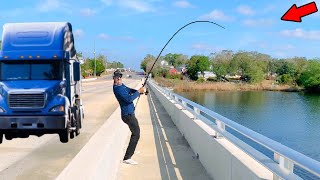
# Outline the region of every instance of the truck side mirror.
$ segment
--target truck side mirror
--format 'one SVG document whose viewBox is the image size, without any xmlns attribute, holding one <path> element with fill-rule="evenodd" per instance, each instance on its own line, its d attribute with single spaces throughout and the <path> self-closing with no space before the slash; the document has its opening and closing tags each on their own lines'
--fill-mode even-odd
<svg viewBox="0 0 320 180">
<path fill-rule="evenodd" d="M 74 62 L 73 65 L 73 73 L 74 81 L 80 81 L 81 77 L 81 73 L 80 62 Z"/>
</svg>

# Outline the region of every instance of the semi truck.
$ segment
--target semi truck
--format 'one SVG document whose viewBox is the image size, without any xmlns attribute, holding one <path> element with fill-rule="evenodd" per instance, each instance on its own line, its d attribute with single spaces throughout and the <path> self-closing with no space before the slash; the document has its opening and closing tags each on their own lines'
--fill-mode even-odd
<svg viewBox="0 0 320 180">
<path fill-rule="evenodd" d="M 77 55 L 74 43 L 74 37 L 72 31 L 72 25 L 68 22 L 41 22 L 37 23 L 8 23 L 3 26 L 2 42 L 0 54 L 0 143 L 2 143 L 4 137 L 7 141 L 16 138 L 27 138 L 31 135 L 35 135 L 39 137 L 46 134 L 58 134 L 61 142 L 66 143 L 71 139 L 80 134 L 80 129 L 82 128 L 84 116 L 81 94 L 81 74 L 80 59 Z"/>
</svg>

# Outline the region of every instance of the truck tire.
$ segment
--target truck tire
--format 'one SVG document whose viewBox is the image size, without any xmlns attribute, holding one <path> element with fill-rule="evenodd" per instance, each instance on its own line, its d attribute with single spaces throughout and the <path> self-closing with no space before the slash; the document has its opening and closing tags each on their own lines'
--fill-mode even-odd
<svg viewBox="0 0 320 180">
<path fill-rule="evenodd" d="M 60 142 L 65 143 L 67 143 L 69 140 L 69 134 L 68 129 L 64 129 L 66 130 L 61 130 L 63 131 L 59 132 L 59 136 Z"/>
<path fill-rule="evenodd" d="M 13 135 L 9 133 L 6 133 L 5 135 L 5 139 L 8 140 L 12 140 L 13 139 Z"/>
<path fill-rule="evenodd" d="M 74 116 L 71 109 L 69 109 L 68 114 L 69 120 L 69 124 L 68 122 L 69 127 L 71 128 L 75 127 L 75 123 Z M 71 130 L 70 128 L 69 133 L 70 135 L 70 139 L 72 139 L 76 136 L 74 134 L 74 130 Z"/>
<path fill-rule="evenodd" d="M 0 144 L 2 144 L 3 140 L 3 133 L 0 133 Z"/>
<path fill-rule="evenodd" d="M 75 116 L 76 128 L 75 133 L 77 137 L 80 133 L 80 130 L 82 125 L 81 124 L 81 113 L 80 115 L 81 111 L 79 110 L 77 110 Z"/>
<path fill-rule="evenodd" d="M 75 128 L 76 126 L 76 121 L 73 114 L 71 113 L 70 117 L 71 127 Z M 71 130 L 70 133 L 70 139 L 73 139 L 75 136 L 75 131 L 77 130 Z"/>
</svg>

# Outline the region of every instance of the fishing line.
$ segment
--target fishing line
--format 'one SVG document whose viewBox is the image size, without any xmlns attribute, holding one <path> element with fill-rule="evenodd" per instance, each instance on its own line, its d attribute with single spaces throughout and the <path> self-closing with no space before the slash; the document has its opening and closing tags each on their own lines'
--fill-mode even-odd
<svg viewBox="0 0 320 180">
<path fill-rule="evenodd" d="M 185 25 L 176 31 L 172 36 L 167 42 L 161 50 L 156 59 L 151 68 L 147 74 L 147 75 L 143 84 L 142 85 L 143 88 L 146 84 L 150 74 L 154 67 L 156 63 L 160 57 L 162 53 L 166 47 L 170 42 L 181 30 L 190 25 L 196 23 L 210 23 L 215 25 L 221 28 L 225 29 L 226 28 L 214 22 L 210 21 L 195 21 L 191 22 Z M 140 95 L 138 99 L 137 100 L 137 104 L 136 102 L 135 109 L 139 101 L 140 97 Z"/>
</svg>

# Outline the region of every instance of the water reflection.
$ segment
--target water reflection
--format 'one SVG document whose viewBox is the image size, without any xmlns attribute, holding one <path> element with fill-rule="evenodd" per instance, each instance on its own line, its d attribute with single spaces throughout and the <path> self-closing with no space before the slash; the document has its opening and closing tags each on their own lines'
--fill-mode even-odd
<svg viewBox="0 0 320 180">
<path fill-rule="evenodd" d="M 179 94 L 220 114 L 232 120 L 268 137 L 302 153 L 316 160 L 320 161 L 320 149 L 319 145 L 320 133 L 320 95 L 286 92 L 235 92 L 199 91 L 197 92 L 179 92 Z"/>
</svg>

